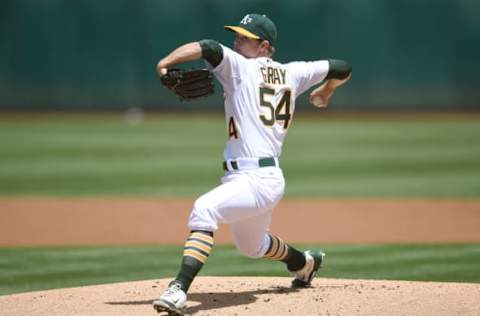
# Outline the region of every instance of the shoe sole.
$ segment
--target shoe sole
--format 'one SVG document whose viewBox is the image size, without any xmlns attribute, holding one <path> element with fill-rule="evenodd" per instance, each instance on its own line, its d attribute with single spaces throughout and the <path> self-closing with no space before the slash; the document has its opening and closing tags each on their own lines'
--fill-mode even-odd
<svg viewBox="0 0 480 316">
<path fill-rule="evenodd" d="M 168 316 L 181 316 L 185 315 L 186 311 L 186 307 L 181 308 L 177 308 L 172 306 L 167 302 L 160 300 L 153 302 L 153 307 L 157 312 L 158 313 L 166 312 Z"/>
</svg>

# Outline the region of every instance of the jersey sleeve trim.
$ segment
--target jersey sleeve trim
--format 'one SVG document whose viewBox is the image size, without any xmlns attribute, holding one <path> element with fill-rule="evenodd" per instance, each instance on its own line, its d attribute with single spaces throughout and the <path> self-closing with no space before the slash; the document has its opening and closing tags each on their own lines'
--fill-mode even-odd
<svg viewBox="0 0 480 316">
<path fill-rule="evenodd" d="M 351 65 L 347 62 L 343 60 L 330 59 L 328 60 L 329 64 L 329 70 L 327 75 L 325 79 L 344 79 L 348 77 L 352 71 L 352 69 Z"/>
<path fill-rule="evenodd" d="M 209 39 L 199 41 L 202 51 L 202 58 L 209 62 L 212 67 L 215 67 L 219 65 L 223 59 L 223 50 L 221 46 L 217 41 Z"/>
</svg>

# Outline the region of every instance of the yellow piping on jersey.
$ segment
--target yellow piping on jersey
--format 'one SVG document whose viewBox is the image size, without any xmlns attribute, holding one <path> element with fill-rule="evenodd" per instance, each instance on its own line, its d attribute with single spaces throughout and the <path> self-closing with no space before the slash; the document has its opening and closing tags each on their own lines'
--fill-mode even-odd
<svg viewBox="0 0 480 316">
<path fill-rule="evenodd" d="M 228 30 L 235 32 L 247 37 L 255 39 L 260 39 L 260 37 L 241 27 L 237 26 L 224 26 L 225 29 Z"/>
</svg>

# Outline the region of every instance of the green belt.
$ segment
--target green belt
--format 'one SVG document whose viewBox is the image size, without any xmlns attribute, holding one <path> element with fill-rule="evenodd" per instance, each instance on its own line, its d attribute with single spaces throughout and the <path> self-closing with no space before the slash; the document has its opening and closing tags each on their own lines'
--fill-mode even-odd
<svg viewBox="0 0 480 316">
<path fill-rule="evenodd" d="M 265 167 L 276 166 L 276 163 L 274 158 L 272 157 L 267 157 L 265 158 L 259 158 L 258 163 L 259 167 Z M 231 161 L 231 165 L 234 170 L 238 170 L 238 165 L 237 161 L 233 160 Z M 226 161 L 222 161 L 224 162 L 222 163 L 224 171 L 228 171 L 227 165 Z"/>
</svg>

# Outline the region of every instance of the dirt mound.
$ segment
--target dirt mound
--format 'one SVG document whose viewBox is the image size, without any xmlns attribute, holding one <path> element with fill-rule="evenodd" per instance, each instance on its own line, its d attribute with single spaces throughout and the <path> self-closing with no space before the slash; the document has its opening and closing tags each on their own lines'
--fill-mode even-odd
<svg viewBox="0 0 480 316">
<path fill-rule="evenodd" d="M 188 299 L 189 313 L 197 315 L 335 315 L 480 315 L 480 284 L 394 281 L 354 280 L 332 279 L 315 279 L 312 288 L 299 290 L 290 289 L 290 278 L 224 277 L 199 277 L 192 285 Z M 37 316 L 74 315 L 102 316 L 115 315 L 157 315 L 151 305 L 152 301 L 163 291 L 169 280 L 154 280 L 93 286 L 34 292 L 0 297 L 0 315 L 33 315 Z"/>
</svg>

